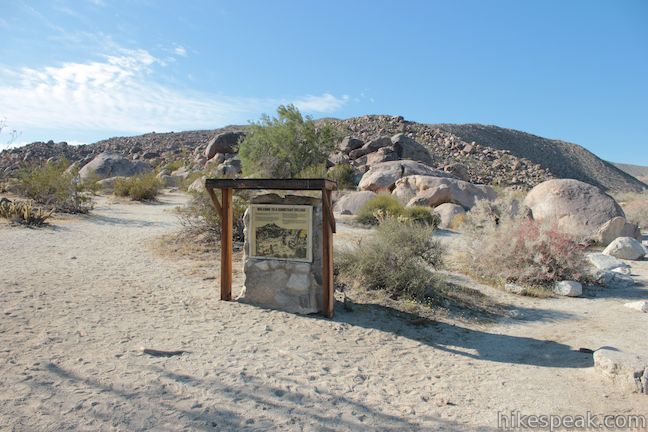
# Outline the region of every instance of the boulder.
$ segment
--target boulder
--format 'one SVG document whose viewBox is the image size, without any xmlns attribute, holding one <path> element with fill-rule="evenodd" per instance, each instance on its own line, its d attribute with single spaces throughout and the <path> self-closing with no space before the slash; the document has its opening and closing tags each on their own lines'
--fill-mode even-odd
<svg viewBox="0 0 648 432">
<path fill-rule="evenodd" d="M 595 351 L 593 355 L 595 369 L 608 379 L 619 389 L 631 393 L 639 393 L 648 394 L 648 357 L 632 353 L 627 353 L 613 348 L 605 347 Z"/>
<path fill-rule="evenodd" d="M 454 163 L 443 166 L 444 171 L 448 173 L 453 177 L 457 178 L 461 180 L 468 181 L 470 180 L 470 176 L 467 168 L 465 165 L 458 163 Z"/>
<path fill-rule="evenodd" d="M 531 210 L 534 219 L 540 221 L 548 220 L 557 222 L 559 228 L 564 231 L 576 235 L 583 235 L 594 238 L 599 227 L 613 218 L 618 216 L 625 217 L 623 211 L 614 199 L 596 187 L 580 181 L 571 179 L 552 179 L 539 184 L 530 191 L 525 199 L 523 204 Z"/>
<path fill-rule="evenodd" d="M 472 208 L 478 200 L 494 200 L 496 197 L 496 193 L 492 187 L 485 185 L 477 185 L 461 180 L 442 177 L 419 175 L 414 175 L 401 178 L 396 183 L 392 194 L 402 202 L 409 206 L 414 205 L 418 205 L 435 207 L 445 203 L 452 203 L 460 205 L 466 209 Z"/>
<path fill-rule="evenodd" d="M 347 136 L 339 143 L 338 148 L 343 154 L 348 154 L 352 151 L 360 148 L 364 145 L 363 141 L 354 137 Z"/>
<path fill-rule="evenodd" d="M 217 176 L 224 177 L 232 177 L 237 175 L 241 173 L 241 164 L 240 160 L 236 159 L 231 159 L 217 166 L 214 172 Z"/>
<path fill-rule="evenodd" d="M 111 191 L 114 189 L 114 185 L 117 180 L 120 179 L 127 178 L 123 176 L 117 176 L 115 177 L 111 177 L 97 181 L 97 184 L 100 186 L 102 190 L 107 191 Z"/>
<path fill-rule="evenodd" d="M 426 164 L 431 165 L 433 160 L 429 152 L 424 146 L 413 139 L 402 133 L 400 133 L 391 137 L 392 144 L 399 158 L 419 161 Z"/>
<path fill-rule="evenodd" d="M 181 184 L 184 179 L 183 177 L 176 176 L 164 174 L 160 173 L 162 174 L 156 177 L 160 180 L 164 187 L 177 187 Z"/>
<path fill-rule="evenodd" d="M 185 179 L 191 174 L 189 170 L 185 167 L 182 167 L 170 173 L 171 176 L 179 177 L 183 179 Z"/>
<path fill-rule="evenodd" d="M 74 161 L 71 165 L 70 164 L 64 172 L 64 174 L 69 175 L 77 172 L 78 169 L 79 171 L 80 165 L 78 161 Z"/>
<path fill-rule="evenodd" d="M 390 146 L 392 145 L 391 139 L 385 136 L 381 136 L 364 144 L 361 148 L 356 149 L 350 152 L 349 155 L 350 159 L 356 159 L 360 157 L 376 151 L 380 148 Z"/>
<path fill-rule="evenodd" d="M 614 240 L 619 237 L 631 237 L 641 241 L 642 237 L 641 232 L 638 225 L 630 223 L 623 217 L 618 216 L 611 219 L 599 228 L 596 235 L 596 241 L 603 246 L 607 246 Z"/>
<path fill-rule="evenodd" d="M 442 228 L 452 228 L 453 220 L 457 217 L 466 213 L 463 207 L 459 205 L 451 203 L 444 203 L 434 208 L 434 212 L 438 214 L 441 220 L 439 226 Z"/>
<path fill-rule="evenodd" d="M 637 240 L 631 237 L 619 237 L 610 243 L 603 252 L 604 255 L 612 256 L 616 258 L 630 260 L 638 260 L 645 256 L 646 252 L 641 243 Z"/>
<path fill-rule="evenodd" d="M 218 153 L 234 153 L 240 140 L 245 137 L 245 132 L 224 132 L 213 137 L 209 142 L 205 150 L 205 156 L 208 160 L 215 156 Z"/>
<path fill-rule="evenodd" d="M 329 156 L 327 160 L 327 168 L 329 168 L 336 165 L 345 164 L 349 164 L 350 162 L 348 156 L 345 154 L 340 153 L 336 153 Z"/>
<path fill-rule="evenodd" d="M 334 206 L 334 211 L 341 214 L 346 214 L 355 215 L 364 204 L 371 199 L 377 196 L 377 194 L 371 191 L 359 191 L 355 192 L 351 192 L 343 195 L 337 200 Z"/>
<path fill-rule="evenodd" d="M 128 177 L 142 173 L 151 171 L 152 169 L 148 163 L 141 161 L 132 161 L 118 154 L 108 153 L 101 153 L 94 158 L 79 171 L 79 176 L 82 181 L 94 175 L 101 179 L 119 176 Z"/>
<path fill-rule="evenodd" d="M 648 313 L 648 300 L 642 300 L 638 301 L 626 303 L 625 302 L 624 306 L 631 309 L 641 312 L 646 313 Z"/>
<path fill-rule="evenodd" d="M 393 147 L 383 147 L 374 152 L 355 160 L 359 160 L 363 158 L 367 158 L 364 162 L 366 165 L 371 166 L 376 165 L 374 164 L 390 161 L 395 161 L 399 159 L 399 158 Z"/>
<path fill-rule="evenodd" d="M 202 177 L 197 179 L 192 183 L 188 186 L 187 191 L 190 192 L 201 193 L 205 191 L 205 184 L 206 176 L 202 176 Z"/>
<path fill-rule="evenodd" d="M 606 271 L 610 271 L 618 269 L 629 269 L 630 265 L 614 257 L 600 253 L 592 253 L 588 255 L 588 259 L 597 270 Z"/>
<path fill-rule="evenodd" d="M 600 271 L 595 274 L 595 279 L 597 283 L 605 287 L 610 288 L 616 288 L 618 289 L 631 287 L 635 285 L 634 279 L 630 275 L 622 274 L 616 271 Z"/>
<path fill-rule="evenodd" d="M 217 166 L 222 163 L 225 162 L 226 156 L 224 153 L 216 153 L 211 159 L 207 160 L 206 161 L 205 165 L 208 166 Z"/>
<path fill-rule="evenodd" d="M 578 282 L 574 281 L 559 281 L 555 283 L 554 292 L 559 295 L 571 297 L 577 297 L 582 295 L 582 284 Z"/>
<path fill-rule="evenodd" d="M 417 175 L 447 177 L 448 175 L 443 172 L 430 167 L 418 161 L 404 160 L 398 161 L 391 161 L 379 163 L 372 166 L 363 176 L 360 181 L 358 186 L 359 190 L 370 190 L 375 192 L 386 191 L 391 192 L 394 188 L 397 181 L 405 176 Z"/>
</svg>

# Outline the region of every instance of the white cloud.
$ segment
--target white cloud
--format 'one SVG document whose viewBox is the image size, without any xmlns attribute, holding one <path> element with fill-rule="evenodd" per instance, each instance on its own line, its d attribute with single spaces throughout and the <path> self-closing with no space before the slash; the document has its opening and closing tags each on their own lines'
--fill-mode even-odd
<svg viewBox="0 0 648 432">
<path fill-rule="evenodd" d="M 176 48 L 175 46 L 174 52 L 175 54 L 180 56 L 185 57 L 187 56 L 187 49 L 182 46 L 177 46 Z"/>
<path fill-rule="evenodd" d="M 299 110 L 309 112 L 320 112 L 324 113 L 329 112 L 333 112 L 338 110 L 347 103 L 349 99 L 348 95 L 344 95 L 340 98 L 336 97 L 329 93 L 325 93 L 319 96 L 309 95 L 293 102 L 294 104 Z"/>
<path fill-rule="evenodd" d="M 145 50 L 131 50 L 119 49 L 116 55 L 107 56 L 101 61 L 82 63 L 69 63 L 41 68 L 0 69 L 0 115 L 8 117 L 15 128 L 30 136 L 30 131 L 46 129 L 50 130 L 90 132 L 119 131 L 126 133 L 135 133 L 216 127 L 255 119 L 263 112 L 272 113 L 278 104 L 292 102 L 303 111 L 310 113 L 332 112 L 342 107 L 350 99 L 346 95 L 340 98 L 328 93 L 320 95 L 310 95 L 292 100 L 285 98 L 267 99 L 220 96 L 186 90 L 182 91 L 157 83 L 154 75 L 163 62 Z"/>
</svg>

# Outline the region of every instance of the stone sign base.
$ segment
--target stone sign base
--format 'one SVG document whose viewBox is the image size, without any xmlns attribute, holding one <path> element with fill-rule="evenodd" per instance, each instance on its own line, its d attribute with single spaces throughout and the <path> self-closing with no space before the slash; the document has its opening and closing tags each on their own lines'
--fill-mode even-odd
<svg viewBox="0 0 648 432">
<path fill-rule="evenodd" d="M 282 197 L 277 194 L 267 194 L 257 196 L 251 200 L 251 204 L 306 205 L 313 206 L 312 220 L 312 255 L 313 259 L 312 263 L 272 259 L 251 258 L 248 230 L 250 229 L 250 208 L 246 212 L 244 218 L 245 227 L 244 264 L 245 283 L 242 293 L 239 297 L 240 301 L 274 309 L 303 314 L 316 313 L 322 309 L 322 204 L 321 199 L 304 196 L 288 195 Z"/>
</svg>

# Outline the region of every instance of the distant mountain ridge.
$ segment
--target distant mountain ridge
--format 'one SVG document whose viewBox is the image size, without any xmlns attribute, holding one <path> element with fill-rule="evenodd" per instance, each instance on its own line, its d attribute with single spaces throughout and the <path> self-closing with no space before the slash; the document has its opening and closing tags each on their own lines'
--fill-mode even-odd
<svg viewBox="0 0 648 432">
<path fill-rule="evenodd" d="M 625 172 L 635 177 L 644 183 L 648 184 L 648 166 L 642 166 L 630 164 L 619 163 L 615 163 L 611 162 L 615 166 Z"/>
</svg>

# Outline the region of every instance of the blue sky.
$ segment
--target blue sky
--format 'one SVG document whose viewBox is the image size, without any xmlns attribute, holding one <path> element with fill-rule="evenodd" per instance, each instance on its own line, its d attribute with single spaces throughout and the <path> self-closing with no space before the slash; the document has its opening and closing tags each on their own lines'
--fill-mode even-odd
<svg viewBox="0 0 648 432">
<path fill-rule="evenodd" d="M 315 117 L 347 117 L 366 114 L 391 114 L 426 123 L 476 123 L 493 124 L 578 143 L 608 160 L 648 165 L 648 1 L 484 1 L 242 1 L 70 0 L 36 1 L 0 0 L 0 117 L 7 125 L 0 136 L 0 145 L 8 141 L 10 128 L 20 131 L 15 143 L 43 140 L 90 142 L 116 135 L 133 135 L 146 132 L 212 128 L 258 119 L 261 113 L 272 113 L 279 103 L 292 103 Z"/>
</svg>

